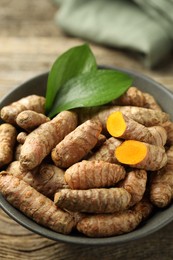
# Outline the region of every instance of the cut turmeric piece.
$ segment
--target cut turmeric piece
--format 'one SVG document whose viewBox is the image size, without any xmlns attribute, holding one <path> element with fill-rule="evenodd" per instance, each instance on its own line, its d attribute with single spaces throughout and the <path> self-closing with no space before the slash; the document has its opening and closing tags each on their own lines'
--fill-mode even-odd
<svg viewBox="0 0 173 260">
<path fill-rule="evenodd" d="M 115 137 L 125 139 L 131 139 L 141 141 L 152 144 L 157 145 L 161 145 L 161 146 L 165 145 L 167 138 L 166 130 L 163 127 L 159 126 L 147 127 L 137 122 L 130 118 L 129 118 L 120 111 L 117 111 L 110 114 L 107 120 L 107 129 L 110 134 Z"/>
<path fill-rule="evenodd" d="M 134 140 L 127 140 L 122 143 L 115 151 L 115 156 L 119 162 L 129 165 L 136 168 L 154 171 L 160 169 L 167 164 L 167 156 L 164 147 L 152 145 L 150 144 Z"/>
<path fill-rule="evenodd" d="M 112 113 L 111 113 L 108 118 L 107 121 L 107 129 L 110 134 L 115 137 L 122 137 L 124 134 L 127 128 L 127 124 L 122 113 L 123 112 L 117 111 Z"/>
<path fill-rule="evenodd" d="M 147 146 L 142 142 L 137 141 L 133 140 L 129 140 L 124 142 L 117 148 L 115 153 L 116 155 L 115 157 L 122 163 L 131 165 L 135 164 L 134 165 L 142 161 L 146 158 L 148 150 L 147 151 Z"/>
<path fill-rule="evenodd" d="M 123 114 L 132 119 L 143 125 L 148 126 L 153 126 L 164 123 L 165 122 L 169 120 L 169 116 L 167 113 L 157 110 L 150 109 L 141 107 L 131 106 L 100 106 L 102 107 L 98 107 L 84 108 L 78 109 L 79 121 L 80 123 L 84 122 L 89 119 L 99 120 L 102 124 L 103 130 L 103 132 L 107 133 L 106 125 L 107 119 L 110 114 L 116 111 L 121 111 Z"/>
</svg>

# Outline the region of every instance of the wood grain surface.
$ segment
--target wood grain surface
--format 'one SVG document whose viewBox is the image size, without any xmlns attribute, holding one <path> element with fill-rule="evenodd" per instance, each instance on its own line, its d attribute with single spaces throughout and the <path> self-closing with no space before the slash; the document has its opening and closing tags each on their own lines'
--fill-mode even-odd
<svg viewBox="0 0 173 260">
<path fill-rule="evenodd" d="M 83 40 L 67 36 L 54 24 L 54 16 L 58 9 L 50 0 L 0 0 L 0 98 L 19 84 L 36 75 L 50 69 L 51 65 L 57 56 L 69 48 L 83 42 Z M 157 232 L 145 238 L 125 244 L 98 247 L 74 245 L 57 242 L 44 238 L 29 231 L 18 224 L 10 218 L 0 209 L 0 259 L 31 259 L 35 260 L 74 259 L 86 260 L 99 259 L 140 259 L 169 260 L 173 260 L 173 222 L 168 225 Z M 111 48 L 102 47 L 92 43 L 91 47 L 96 57 L 98 64 L 103 64 L 117 66 L 130 69 L 144 73 L 164 85 L 173 91 L 173 53 L 154 70 L 150 70 L 143 67 L 135 54 L 128 51 Z"/>
</svg>

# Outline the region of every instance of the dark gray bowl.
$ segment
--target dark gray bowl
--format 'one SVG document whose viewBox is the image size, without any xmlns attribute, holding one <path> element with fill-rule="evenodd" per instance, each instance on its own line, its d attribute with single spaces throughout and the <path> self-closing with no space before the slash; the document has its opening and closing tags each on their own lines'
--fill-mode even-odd
<svg viewBox="0 0 173 260">
<path fill-rule="evenodd" d="M 3 210 L 11 217 L 20 224 L 32 231 L 38 234 L 53 240 L 77 244 L 88 245 L 103 245 L 116 244 L 123 243 L 141 238 L 150 234 L 162 228 L 166 225 L 173 220 L 173 204 L 166 209 L 155 212 L 152 217 L 151 217 L 134 231 L 127 234 L 106 238 L 88 238 L 83 236 L 76 233 L 69 235 L 63 235 L 55 232 L 44 227 L 39 225 L 27 217 L 8 203 L 0 193 L 0 205 Z M 173 94 L 168 90 L 158 83 L 147 77 L 138 73 L 123 69 L 117 68 L 110 68 L 119 70 L 129 74 L 134 78 L 134 85 L 140 89 L 153 95 L 161 106 L 163 107 L 164 111 L 168 112 L 173 120 L 173 111 L 172 107 L 173 101 Z M 0 102 L 0 108 L 24 96 L 32 94 L 45 95 L 48 73 L 44 73 L 22 84 L 16 88 L 3 98 Z M 110 69 L 107 67 L 101 66 L 101 68 L 105 68 Z"/>
</svg>

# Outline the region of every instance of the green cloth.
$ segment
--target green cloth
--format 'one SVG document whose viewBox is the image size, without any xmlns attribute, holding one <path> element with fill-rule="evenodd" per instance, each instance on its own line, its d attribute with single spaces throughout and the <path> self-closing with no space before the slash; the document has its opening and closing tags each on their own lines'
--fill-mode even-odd
<svg viewBox="0 0 173 260">
<path fill-rule="evenodd" d="M 71 35 L 85 39 L 86 41 L 90 41 L 109 46 L 132 50 L 139 54 L 139 55 L 147 67 L 152 67 L 162 62 L 162 59 L 168 55 L 172 49 L 173 32 L 172 28 L 173 22 L 173 0 L 104 0 L 53 0 L 59 5 L 59 9 L 55 18 L 57 24 L 67 33 Z"/>
</svg>

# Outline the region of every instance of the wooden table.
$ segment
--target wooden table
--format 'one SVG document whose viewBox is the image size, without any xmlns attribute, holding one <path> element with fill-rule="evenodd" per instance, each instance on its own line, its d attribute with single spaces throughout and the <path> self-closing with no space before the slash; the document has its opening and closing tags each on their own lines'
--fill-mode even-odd
<svg viewBox="0 0 173 260">
<path fill-rule="evenodd" d="M 82 40 L 65 36 L 55 24 L 53 19 L 58 7 L 53 5 L 51 0 L 0 0 L 0 98 L 8 92 L 24 81 L 35 75 L 49 70 L 56 57 L 69 48 L 83 42 Z M 97 247 L 74 245 L 57 242 L 44 238 L 29 231 L 18 224 L 11 219 L 2 211 L 0 211 L 0 259 L 30 259 L 34 260 L 41 259 L 53 260 L 70 259 L 111 259 L 134 259 L 173 260 L 173 222 L 165 227 L 161 230 L 145 238 L 122 245 Z M 112 49 L 92 44 L 90 45 L 96 57 L 98 64 L 102 64 L 118 66 L 135 70 L 150 76 L 173 91 L 173 55 L 166 59 L 164 63 L 160 64 L 158 68 L 154 70 L 149 70 L 143 67 L 134 54 L 127 51 Z"/>
</svg>

